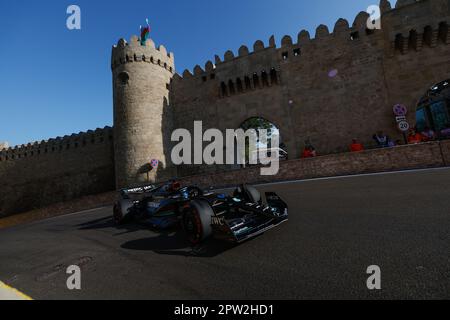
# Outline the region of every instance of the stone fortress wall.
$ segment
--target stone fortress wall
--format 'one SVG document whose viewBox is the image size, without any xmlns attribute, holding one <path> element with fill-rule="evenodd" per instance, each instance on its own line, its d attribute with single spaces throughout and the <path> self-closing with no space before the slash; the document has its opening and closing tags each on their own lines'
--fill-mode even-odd
<svg viewBox="0 0 450 320">
<path fill-rule="evenodd" d="M 1 150 L 0 155 L 0 217 L 11 213 L 22 212 L 50 204 L 64 201 L 87 195 L 114 190 L 115 186 L 114 173 L 113 138 L 112 128 L 106 126 L 105 128 L 48 140 Z"/>
<path fill-rule="evenodd" d="M 314 38 L 306 31 L 301 31 L 296 40 L 287 35 L 281 39 L 281 47 L 277 48 L 273 36 L 265 45 L 261 40 L 256 41 L 251 50 L 245 46 L 240 47 L 235 55 L 231 50 L 226 52 L 223 59 L 216 55 L 214 63 L 209 60 L 202 69 L 198 64 L 191 73 L 188 69 L 180 76 L 176 74 L 172 82 L 171 98 L 175 127 L 192 130 L 194 120 L 202 120 L 205 128 L 238 128 L 247 118 L 262 117 L 276 125 L 281 130 L 281 138 L 287 147 L 290 158 L 298 157 L 307 139 L 311 140 L 320 155 L 346 151 L 352 138 L 357 138 L 366 144 L 373 144 L 372 135 L 381 129 L 395 139 L 402 139 L 401 133 L 397 129 L 392 109 L 395 104 L 402 103 L 409 107 L 409 123 L 415 124 L 415 112 L 418 101 L 430 87 L 439 82 L 450 78 L 450 2 L 446 0 L 398 1 L 394 9 L 387 0 L 382 0 L 380 6 L 382 13 L 382 30 L 367 30 L 368 13 L 360 12 L 352 24 L 343 19 L 338 19 L 332 33 L 323 24 L 317 28 Z M 192 166 L 181 170 L 189 174 L 201 173 L 204 168 Z M 333 78 L 328 75 L 334 69 L 339 73 Z"/>
<path fill-rule="evenodd" d="M 272 36 L 267 43 L 256 41 L 252 49 L 243 46 L 235 53 L 227 51 L 222 59 L 216 55 L 214 62 L 208 61 L 203 68 L 197 65 L 192 72 L 185 70 L 181 76 L 175 73 L 174 56 L 161 45 L 157 50 L 151 40 L 147 41 L 146 46 L 141 46 L 135 36 L 128 42 L 121 40 L 113 49 L 111 66 L 113 74 L 114 102 L 114 129 L 107 128 L 0 151 L 0 215 L 24 211 L 51 203 L 111 190 L 132 182 L 141 182 L 147 179 L 146 164 L 153 158 L 163 161 L 157 172 L 150 172 L 150 180 L 164 180 L 171 176 L 188 176 L 217 170 L 217 168 L 204 166 L 180 166 L 174 169 L 170 164 L 170 135 L 173 128 L 185 128 L 192 131 L 194 120 L 202 120 L 204 128 L 236 129 L 249 117 L 263 117 L 278 126 L 291 160 L 298 157 L 306 139 L 311 139 L 319 154 L 323 155 L 347 151 L 349 143 L 354 136 L 366 144 L 372 144 L 372 134 L 381 129 L 395 139 L 402 138 L 396 128 L 392 110 L 393 104 L 402 103 L 409 107 L 409 122 L 415 124 L 415 108 L 419 100 L 432 85 L 450 78 L 450 0 L 399 0 L 393 9 L 387 0 L 382 0 L 380 6 L 382 13 L 382 30 L 366 30 L 367 13 L 360 13 L 352 24 L 342 18 L 337 21 L 331 33 L 325 25 L 318 26 L 313 39 L 307 31 L 301 31 L 296 39 L 284 36 L 279 48 Z M 405 148 L 403 154 L 411 154 L 415 167 L 421 167 L 420 148 Z M 449 161 L 436 160 L 436 164 L 428 158 L 438 153 L 434 151 L 426 155 L 425 167 L 438 166 Z M 317 158 L 308 172 L 308 177 L 324 169 Z M 291 161 L 283 167 L 298 167 L 301 172 L 304 162 Z M 336 166 L 343 161 L 339 155 L 331 161 Z M 358 172 L 363 172 L 365 160 L 359 163 Z M 336 77 L 328 77 L 331 70 L 337 70 Z"/>
</svg>

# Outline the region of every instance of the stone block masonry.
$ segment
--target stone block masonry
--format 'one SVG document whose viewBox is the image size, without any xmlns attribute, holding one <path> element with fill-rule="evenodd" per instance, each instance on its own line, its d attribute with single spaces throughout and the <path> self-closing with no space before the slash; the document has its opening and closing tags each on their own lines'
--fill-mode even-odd
<svg viewBox="0 0 450 320">
<path fill-rule="evenodd" d="M 450 48 L 449 44 L 450 2 L 445 0 L 398 1 L 394 9 L 387 0 L 381 0 L 380 5 L 382 13 L 380 30 L 367 30 L 368 13 L 360 12 L 352 22 L 339 18 L 331 32 L 325 24 L 318 27 L 314 36 L 304 30 L 299 32 L 298 37 L 284 36 L 278 48 L 273 36 L 265 43 L 258 39 L 250 49 L 243 45 L 234 53 L 230 49 L 222 57 L 216 56 L 214 62 L 208 61 L 203 68 L 198 65 L 192 71 L 186 70 L 180 76 L 175 74 L 171 87 L 170 99 L 174 117 L 175 128 L 185 128 L 191 131 L 195 120 L 203 120 L 203 128 L 238 129 L 248 118 L 261 117 L 277 126 L 290 158 L 298 158 L 304 146 L 304 141 L 310 139 L 319 154 L 345 152 L 352 138 L 356 138 L 366 145 L 373 144 L 372 135 L 381 129 L 394 140 L 404 140 L 396 126 L 392 110 L 394 105 L 401 103 L 409 107 L 408 120 L 412 127 L 416 122 L 415 113 L 420 100 L 432 86 L 450 78 Z M 200 171 L 192 166 L 181 170 L 193 174 Z"/>
<path fill-rule="evenodd" d="M 171 177 L 185 177 L 185 183 L 199 182 L 202 186 L 235 184 L 239 182 L 255 183 L 406 169 L 449 166 L 450 160 L 450 142 L 446 141 L 420 145 L 368 151 L 356 154 L 344 153 L 353 137 L 368 146 L 373 144 L 372 135 L 381 129 L 395 141 L 404 138 L 397 129 L 392 109 L 395 104 L 405 104 L 409 109 L 408 120 L 413 127 L 416 123 L 415 113 L 420 100 L 433 85 L 450 79 L 450 0 L 398 0 L 394 9 L 388 0 L 381 0 L 381 29 L 367 30 L 368 13 L 361 11 L 352 22 L 338 18 L 332 31 L 325 25 L 318 26 L 313 36 L 303 29 L 296 37 L 283 36 L 279 48 L 273 36 L 266 42 L 257 39 L 252 47 L 242 46 L 236 51 L 229 50 L 205 64 L 177 74 L 175 70 L 174 54 L 148 40 L 143 47 L 135 35 L 128 42 L 122 39 L 112 48 L 111 63 L 113 91 L 114 128 L 107 128 L 14 148 L 0 149 L 0 215 L 16 213 L 79 197 L 108 191 L 149 181 L 164 181 Z M 280 173 L 273 177 L 260 177 L 258 168 L 226 171 L 229 167 L 198 165 L 173 166 L 170 160 L 171 145 L 170 138 L 173 129 L 184 128 L 192 133 L 194 121 L 202 121 L 203 128 L 236 129 L 251 117 L 264 118 L 277 126 L 291 160 L 281 164 Z M 297 161 L 306 140 L 310 140 L 322 157 Z M 161 162 L 155 171 L 148 164 L 153 158 Z"/>
<path fill-rule="evenodd" d="M 181 179 L 182 183 L 186 185 L 197 185 L 204 188 L 212 186 L 220 188 L 246 183 L 251 184 L 267 183 L 284 181 L 309 179 L 384 172 L 418 169 L 437 168 L 449 165 L 450 155 L 450 141 L 425 143 L 417 145 L 409 145 L 383 149 L 376 149 L 355 153 L 345 153 L 322 156 L 315 158 L 290 160 L 280 163 L 280 172 L 274 176 L 260 176 L 260 167 L 253 167 L 244 169 L 186 177 Z"/>
</svg>

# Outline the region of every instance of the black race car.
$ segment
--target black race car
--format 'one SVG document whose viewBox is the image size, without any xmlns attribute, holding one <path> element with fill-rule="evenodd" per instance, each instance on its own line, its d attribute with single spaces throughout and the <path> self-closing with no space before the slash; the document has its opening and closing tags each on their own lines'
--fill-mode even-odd
<svg viewBox="0 0 450 320">
<path fill-rule="evenodd" d="M 182 187 L 177 181 L 159 186 L 151 185 L 137 188 L 120 190 L 120 199 L 114 206 L 113 217 L 116 223 L 121 224 L 126 223 L 132 220 L 137 220 L 148 223 L 154 227 L 164 229 L 181 224 L 186 233 L 188 240 L 193 244 L 197 244 L 212 236 L 216 238 L 239 243 L 264 232 L 288 220 L 288 212 L 286 203 L 274 192 L 266 192 L 264 202 L 259 191 L 252 186 L 244 185 L 237 187 L 231 196 L 224 194 L 209 191 L 205 191 L 193 186 Z"/>
</svg>

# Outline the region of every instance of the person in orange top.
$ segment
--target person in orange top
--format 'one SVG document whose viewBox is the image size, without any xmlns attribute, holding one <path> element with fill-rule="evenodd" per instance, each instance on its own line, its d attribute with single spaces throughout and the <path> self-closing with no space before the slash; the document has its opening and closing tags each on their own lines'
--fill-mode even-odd
<svg viewBox="0 0 450 320">
<path fill-rule="evenodd" d="M 356 138 L 352 140 L 352 144 L 350 146 L 350 151 L 353 152 L 359 152 L 364 150 L 364 147 Z"/>
<path fill-rule="evenodd" d="M 412 129 L 409 134 L 408 139 L 408 143 L 411 144 L 418 144 L 423 142 L 423 138 L 421 134 L 419 133 L 414 129 Z"/>
</svg>

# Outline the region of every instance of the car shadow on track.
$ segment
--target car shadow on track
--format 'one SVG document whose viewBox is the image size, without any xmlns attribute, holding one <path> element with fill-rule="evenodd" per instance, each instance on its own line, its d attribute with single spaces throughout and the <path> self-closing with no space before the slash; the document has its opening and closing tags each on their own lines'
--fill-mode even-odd
<svg viewBox="0 0 450 320">
<path fill-rule="evenodd" d="M 120 226 L 115 223 L 109 214 L 108 216 L 101 218 L 85 222 L 77 225 L 78 230 L 94 230 L 99 229 L 114 228 L 122 232 L 113 235 L 116 236 L 137 231 L 143 228 L 137 224 L 133 223 L 121 225 Z"/>
<path fill-rule="evenodd" d="M 125 249 L 133 250 L 152 251 L 158 254 L 171 255 L 189 257 L 198 257 L 207 258 L 216 256 L 236 246 L 233 244 L 213 239 L 210 239 L 199 245 L 192 247 L 190 243 L 186 239 L 184 233 L 180 231 L 170 231 L 162 232 L 160 231 L 158 236 L 154 237 L 139 239 L 126 242 L 121 247 Z"/>
<path fill-rule="evenodd" d="M 123 234 L 130 233 L 144 229 L 151 231 L 156 236 L 139 239 L 129 241 L 121 245 L 122 248 L 129 250 L 148 251 L 152 251 L 158 254 L 171 255 L 189 257 L 201 257 L 206 258 L 216 256 L 234 247 L 234 244 L 214 239 L 210 239 L 199 245 L 193 246 L 186 240 L 186 236 L 179 226 L 166 230 L 160 230 L 143 223 L 134 222 L 118 226 L 114 222 L 110 216 L 105 217 L 89 221 L 77 225 L 79 230 L 94 230 L 99 229 L 114 228 L 120 231 L 112 236 L 118 236 Z"/>
</svg>

